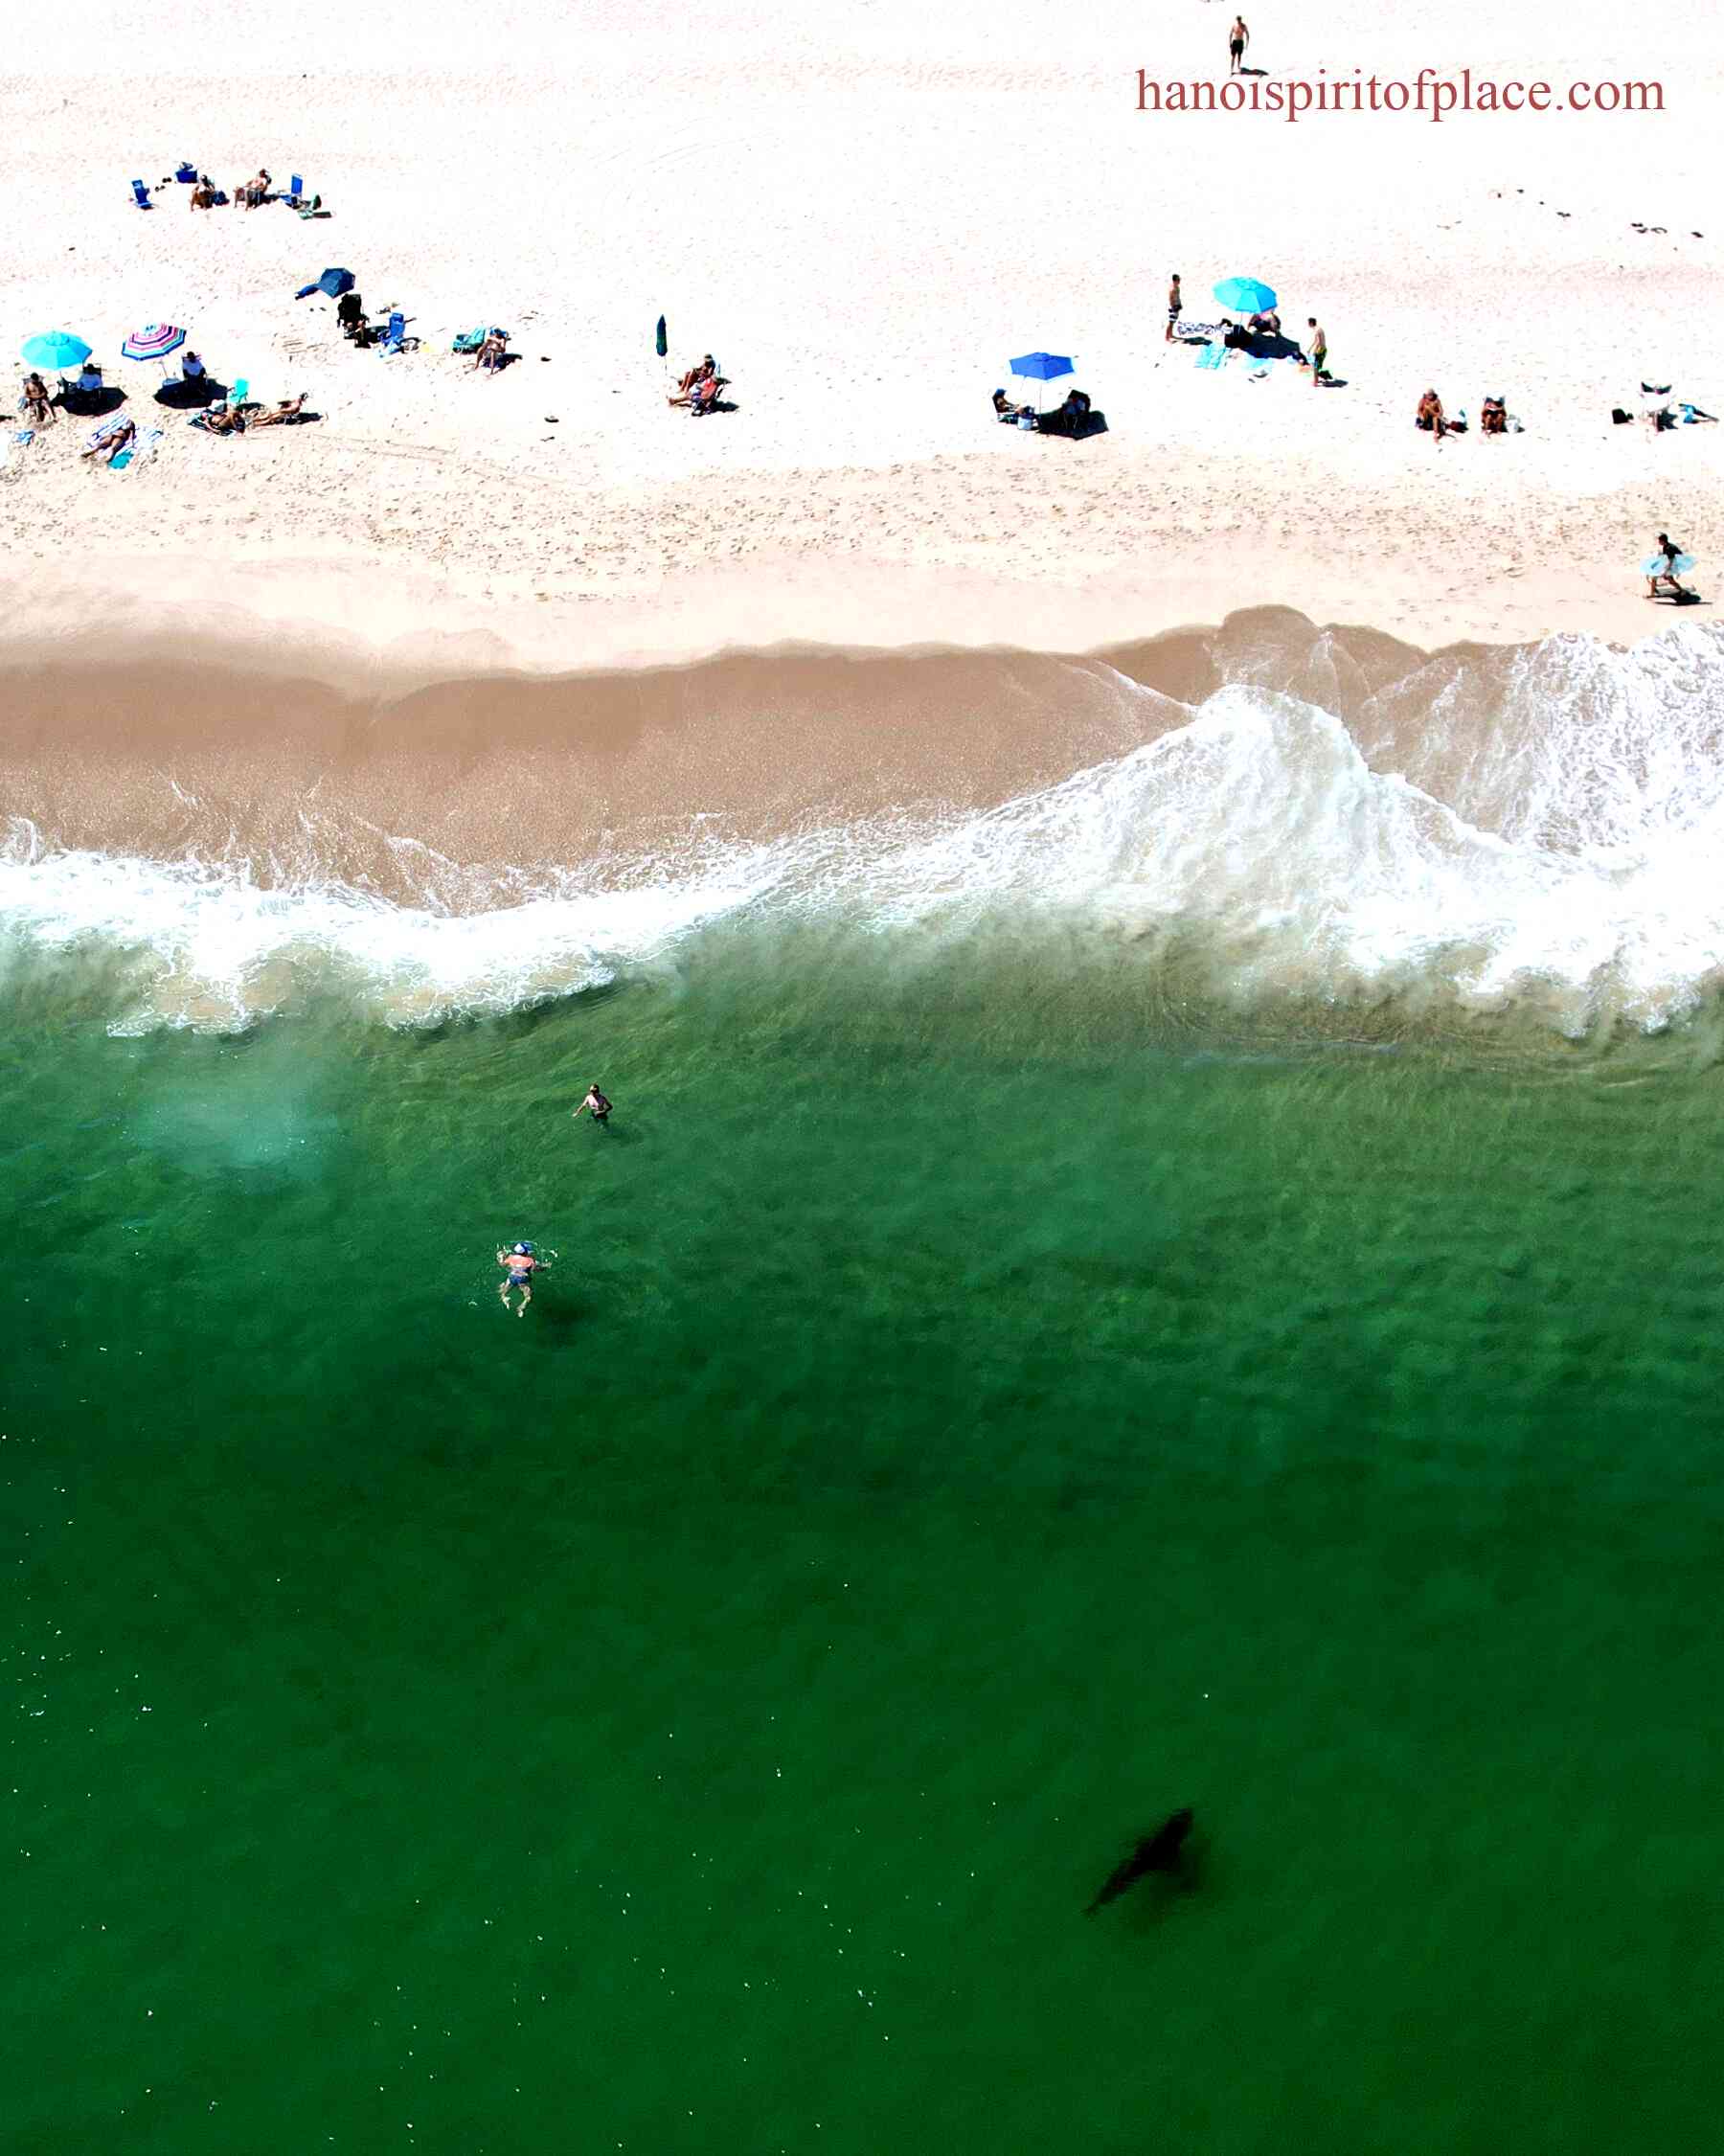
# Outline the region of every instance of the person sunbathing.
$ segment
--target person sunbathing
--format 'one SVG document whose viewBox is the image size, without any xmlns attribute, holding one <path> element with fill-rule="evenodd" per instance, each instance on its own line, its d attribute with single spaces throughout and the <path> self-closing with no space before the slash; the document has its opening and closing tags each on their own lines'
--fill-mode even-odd
<svg viewBox="0 0 1724 2156">
<path fill-rule="evenodd" d="M 27 376 L 23 385 L 22 407 L 30 420 L 38 425 L 51 425 L 57 423 L 51 396 L 40 374 L 34 372 Z"/>
<path fill-rule="evenodd" d="M 300 417 L 306 398 L 306 393 L 301 393 L 295 399 L 279 401 L 274 411 L 255 414 L 250 422 L 253 428 L 291 423 Z"/>
<path fill-rule="evenodd" d="M 85 459 L 98 459 L 111 466 L 116 457 L 132 443 L 136 435 L 135 423 L 128 418 L 122 416 L 107 421 L 94 433 L 80 456 Z"/>
<path fill-rule="evenodd" d="M 1422 430 L 1431 431 L 1440 441 L 1448 430 L 1440 401 L 1435 390 L 1426 390 L 1419 399 L 1416 419 L 1416 426 Z"/>
<path fill-rule="evenodd" d="M 1480 414 L 1480 430 L 1483 435 L 1507 434 L 1507 415 L 1505 399 L 1495 397 L 1487 397 L 1483 399 Z"/>
<path fill-rule="evenodd" d="M 261 169 L 259 174 L 239 192 L 245 208 L 251 209 L 268 202 L 272 176 L 265 170 Z"/>
<path fill-rule="evenodd" d="M 508 338 L 504 332 L 492 329 L 479 346 L 474 362 L 475 370 L 497 371 L 501 369 L 507 356 Z"/>
<path fill-rule="evenodd" d="M 240 411 L 231 405 L 221 404 L 210 408 L 191 423 L 202 425 L 207 432 L 223 436 L 235 435 L 244 432 L 246 422 Z"/>
</svg>

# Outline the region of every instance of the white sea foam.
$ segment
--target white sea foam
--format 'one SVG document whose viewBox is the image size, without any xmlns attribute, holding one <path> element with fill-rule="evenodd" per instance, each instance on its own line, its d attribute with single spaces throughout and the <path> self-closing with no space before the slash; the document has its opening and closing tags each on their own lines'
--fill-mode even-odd
<svg viewBox="0 0 1724 2156">
<path fill-rule="evenodd" d="M 238 1027 L 321 984 L 395 1024 L 515 1007 L 672 960 L 695 931 L 745 917 L 761 928 L 820 919 L 874 938 L 915 928 L 923 939 L 1051 924 L 1129 951 L 1148 966 L 1173 949 L 1217 998 L 1442 1002 L 1484 1010 L 1533 1000 L 1569 1032 L 1607 1019 L 1654 1027 L 1692 1005 L 1724 972 L 1724 645 L 1703 643 L 1622 654 L 1569 638 L 1516 655 L 1481 714 L 1478 683 L 1425 683 L 1416 727 L 1392 693 L 1371 702 L 1352 730 L 1316 705 L 1257 687 L 1229 687 L 1155 742 L 988 812 L 910 829 L 890 824 L 804 832 L 751 849 L 703 850 L 594 874 L 574 864 L 518 874 L 519 901 L 462 913 L 400 906 L 335 882 L 266 887 L 245 866 L 45 851 L 20 828 L 0 860 L 0 945 L 13 958 L 77 948 L 124 956 L 128 1000 L 116 1024 Z M 1445 799 L 1417 781 L 1440 771 Z"/>
</svg>

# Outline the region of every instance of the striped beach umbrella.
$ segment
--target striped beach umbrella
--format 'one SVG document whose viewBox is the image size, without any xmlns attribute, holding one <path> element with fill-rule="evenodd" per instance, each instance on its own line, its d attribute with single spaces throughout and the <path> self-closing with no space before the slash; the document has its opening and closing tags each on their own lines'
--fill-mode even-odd
<svg viewBox="0 0 1724 2156">
<path fill-rule="evenodd" d="M 123 356 L 137 361 L 159 360 L 180 348 L 186 342 L 188 333 L 184 329 L 165 324 L 153 324 L 134 331 L 124 340 L 120 349 Z"/>
</svg>

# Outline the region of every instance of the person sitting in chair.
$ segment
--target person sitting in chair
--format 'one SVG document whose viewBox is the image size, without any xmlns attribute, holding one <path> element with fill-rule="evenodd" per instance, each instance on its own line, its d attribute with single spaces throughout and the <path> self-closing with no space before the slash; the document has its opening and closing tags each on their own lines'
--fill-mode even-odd
<svg viewBox="0 0 1724 2156">
<path fill-rule="evenodd" d="M 105 388 L 101 368 L 86 360 L 75 381 L 61 384 L 61 402 L 68 411 L 79 412 L 91 409 Z"/>
<path fill-rule="evenodd" d="M 1507 433 L 1507 420 L 1506 401 L 1499 397 L 1487 397 L 1483 399 L 1480 414 L 1480 430 L 1482 435 L 1502 435 Z"/>
<path fill-rule="evenodd" d="M 264 170 L 261 169 L 257 176 L 239 191 L 244 207 L 251 209 L 268 202 L 272 176 Z"/>
<path fill-rule="evenodd" d="M 32 372 L 23 383 L 22 407 L 29 420 L 36 425 L 51 425 L 57 423 L 57 416 L 54 411 L 51 396 L 39 373 Z"/>
<path fill-rule="evenodd" d="M 726 378 L 714 374 L 692 385 L 687 401 L 691 412 L 696 417 L 712 412 L 716 408 L 720 393 L 729 385 Z"/>
<path fill-rule="evenodd" d="M 996 388 L 992 395 L 992 404 L 997 419 L 1006 423 L 1013 423 L 1025 415 L 1033 416 L 1032 407 L 1028 404 L 1012 404 L 1002 388 Z"/>
<path fill-rule="evenodd" d="M 507 356 L 508 336 L 500 330 L 492 328 L 482 342 L 475 356 L 474 365 L 476 371 L 495 372 L 501 370 Z"/>
<path fill-rule="evenodd" d="M 337 308 L 337 321 L 344 334 L 352 334 L 354 327 L 365 319 L 362 298 L 356 289 L 351 289 L 339 298 Z"/>
<path fill-rule="evenodd" d="M 681 376 L 678 384 L 678 397 L 670 401 L 687 400 L 689 394 L 696 384 L 709 380 L 715 374 L 715 361 L 711 353 L 705 355 L 700 363 Z"/>
<path fill-rule="evenodd" d="M 193 211 L 213 209 L 216 203 L 216 191 L 207 176 L 201 176 L 192 189 L 189 198 L 189 207 Z"/>
</svg>

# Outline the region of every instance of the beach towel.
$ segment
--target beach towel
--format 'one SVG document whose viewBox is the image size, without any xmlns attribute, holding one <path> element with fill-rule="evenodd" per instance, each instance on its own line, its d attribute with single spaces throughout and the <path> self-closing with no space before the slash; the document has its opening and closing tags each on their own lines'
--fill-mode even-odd
<svg viewBox="0 0 1724 2156">
<path fill-rule="evenodd" d="M 1217 343 L 1206 346 L 1198 352 L 1195 364 L 1198 369 L 1214 370 L 1224 366 L 1229 354 L 1229 348 L 1222 344 Z"/>
<path fill-rule="evenodd" d="M 86 442 L 86 450 L 95 450 L 132 423 L 122 415 L 104 420 L 93 429 Z"/>
</svg>

